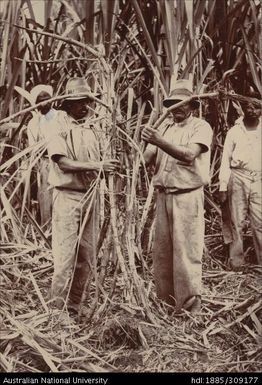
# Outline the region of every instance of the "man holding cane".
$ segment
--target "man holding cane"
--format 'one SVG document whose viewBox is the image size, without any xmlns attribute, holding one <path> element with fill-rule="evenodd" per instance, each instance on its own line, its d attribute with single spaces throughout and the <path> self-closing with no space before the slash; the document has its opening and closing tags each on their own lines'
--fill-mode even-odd
<svg viewBox="0 0 262 385">
<path fill-rule="evenodd" d="M 48 151 L 51 162 L 51 167 L 49 181 L 54 186 L 52 228 L 52 248 L 54 260 L 54 271 L 51 292 L 51 298 L 59 309 L 67 307 L 70 312 L 80 313 L 82 309 L 81 302 L 85 288 L 92 278 L 92 269 L 94 265 L 98 232 L 98 179 L 101 174 L 114 172 L 118 166 L 118 161 L 113 159 L 102 161 L 97 134 L 92 126 L 86 124 L 85 119 L 88 112 L 88 106 L 92 101 L 88 96 L 90 90 L 84 78 L 73 78 L 68 80 L 65 93 L 70 95 L 62 105 L 66 111 L 62 127 L 56 129 L 56 134 L 49 138 Z"/>
<path fill-rule="evenodd" d="M 146 164 L 154 161 L 156 166 L 153 183 L 157 193 L 155 235 L 153 249 L 153 261 L 155 282 L 158 297 L 176 307 L 177 312 L 183 308 L 193 313 L 199 312 L 201 308 L 202 257 L 204 245 L 204 220 L 203 197 L 203 186 L 209 182 L 210 150 L 212 139 L 212 130 L 209 124 L 203 120 L 192 116 L 192 111 L 199 107 L 199 102 L 194 100 L 187 103 L 173 110 L 171 118 L 165 120 L 158 131 L 149 126 L 142 131 L 142 139 L 149 143 L 144 153 Z M 191 83 L 187 80 L 183 79 L 177 81 L 169 97 L 162 102 L 166 108 L 180 102 L 188 99 L 193 95 Z"/>
</svg>

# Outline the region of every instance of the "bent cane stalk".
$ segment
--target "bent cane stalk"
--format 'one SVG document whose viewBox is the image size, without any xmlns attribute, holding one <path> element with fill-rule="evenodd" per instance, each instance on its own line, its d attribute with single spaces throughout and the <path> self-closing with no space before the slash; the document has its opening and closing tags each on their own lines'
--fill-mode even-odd
<svg viewBox="0 0 262 385">
<path fill-rule="evenodd" d="M 195 95 L 170 107 L 167 109 L 155 123 L 153 126 L 154 129 L 157 129 L 166 118 L 167 117 L 169 113 L 178 108 L 195 99 L 216 98 L 220 96 L 224 98 L 228 98 L 237 101 L 244 102 L 248 102 L 252 103 L 261 107 L 262 103 L 261 101 L 255 98 L 245 97 L 247 96 L 240 95 L 233 93 L 225 93 L 214 92 L 210 93 L 204 93 L 199 95 Z"/>
<path fill-rule="evenodd" d="M 50 103 L 61 100 L 66 99 L 66 98 L 72 96 L 69 94 L 64 94 L 66 95 L 56 96 L 44 101 L 36 104 L 32 106 L 17 112 L 18 113 L 13 114 L 8 117 L 1 120 L 0 121 L 0 125 L 16 118 L 19 116 L 32 111 L 40 106 L 43 106 Z M 84 92 L 86 93 L 79 93 L 75 95 L 80 97 L 82 96 L 86 96 L 92 100 L 100 104 L 106 108 L 110 110 L 109 106 L 104 103 L 99 99 L 95 97 L 92 93 Z"/>
</svg>

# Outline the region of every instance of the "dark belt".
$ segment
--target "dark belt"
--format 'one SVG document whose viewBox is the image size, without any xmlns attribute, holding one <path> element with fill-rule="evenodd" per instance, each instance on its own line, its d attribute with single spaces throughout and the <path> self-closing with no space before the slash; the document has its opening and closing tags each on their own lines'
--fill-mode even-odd
<svg viewBox="0 0 262 385">
<path fill-rule="evenodd" d="M 85 193 L 88 191 L 85 189 L 78 189 L 68 188 L 57 186 L 59 187 L 54 187 L 58 190 L 61 191 L 74 192 L 78 192 Z"/>
<path fill-rule="evenodd" d="M 202 187 L 203 186 L 199 186 L 194 188 L 184 189 L 180 189 L 172 191 L 170 191 L 170 188 L 166 188 L 162 186 L 157 186 L 155 187 L 157 191 L 166 193 L 178 195 L 179 194 L 189 193 L 190 192 L 198 189 Z"/>
</svg>

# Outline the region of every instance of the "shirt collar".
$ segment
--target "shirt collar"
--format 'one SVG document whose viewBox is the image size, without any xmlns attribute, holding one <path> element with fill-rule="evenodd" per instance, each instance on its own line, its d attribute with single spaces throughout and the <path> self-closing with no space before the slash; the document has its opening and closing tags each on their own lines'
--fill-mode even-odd
<svg viewBox="0 0 262 385">
<path fill-rule="evenodd" d="M 47 113 L 48 114 L 42 115 L 40 112 L 40 120 L 43 121 L 49 121 L 55 117 L 57 113 L 58 112 L 54 109 L 50 109 Z"/>
<path fill-rule="evenodd" d="M 55 109 L 51 108 L 45 116 L 46 120 L 51 120 L 57 113 L 57 111 Z"/>
<path fill-rule="evenodd" d="M 73 118 L 73 117 L 68 114 L 67 113 L 68 120 L 70 124 L 80 126 L 78 127 L 83 127 L 86 123 L 86 119 L 77 120 Z"/>
<path fill-rule="evenodd" d="M 190 116 L 181 122 L 177 123 L 175 123 L 177 127 L 183 127 L 187 125 L 192 121 L 193 117 L 191 114 Z"/>
</svg>

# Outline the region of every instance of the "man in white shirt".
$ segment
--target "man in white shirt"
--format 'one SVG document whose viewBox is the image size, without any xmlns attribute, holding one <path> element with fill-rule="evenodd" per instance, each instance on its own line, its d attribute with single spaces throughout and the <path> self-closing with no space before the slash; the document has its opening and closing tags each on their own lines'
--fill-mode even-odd
<svg viewBox="0 0 262 385">
<path fill-rule="evenodd" d="M 39 160 L 36 171 L 37 181 L 37 198 L 39 206 L 40 216 L 40 221 L 42 226 L 46 224 L 51 219 L 52 207 L 52 191 L 48 183 L 49 167 L 49 162 L 46 151 Z M 51 108 L 51 104 L 48 103 L 43 106 L 40 106 L 37 111 L 33 112 L 33 117 L 29 122 L 27 128 L 28 146 L 32 146 L 39 142 L 44 140 L 46 135 L 46 124 L 50 125 L 50 121 L 57 115 L 57 111 Z M 51 86 L 42 84 L 39 84 L 32 89 L 30 93 L 32 99 L 32 103 L 39 103 L 47 100 L 51 98 L 53 94 L 53 90 Z"/>
<path fill-rule="evenodd" d="M 261 170 L 261 110 L 249 103 L 245 103 L 242 108 L 244 114 L 243 118 L 238 119 L 236 123 L 228 132 L 225 140 L 220 171 L 219 177 L 220 185 L 220 202 L 225 205 L 227 202 L 229 211 L 230 221 L 229 225 L 223 222 L 223 232 L 225 244 L 229 244 L 229 263 L 232 268 L 236 270 L 240 269 L 243 265 L 245 261 L 244 255 L 242 234 L 245 223 L 246 217 L 249 216 L 253 236 L 256 255 L 258 264 L 262 264 L 262 227 Z"/>
<path fill-rule="evenodd" d="M 27 130 L 27 134 L 28 138 L 29 146 L 33 145 L 40 141 L 44 139 L 44 133 L 42 125 L 45 121 L 45 119 L 48 120 L 54 115 L 56 111 L 52 108 L 50 103 L 48 103 L 43 106 L 40 106 L 37 110 L 32 112 L 33 117 L 31 119 L 28 123 Z M 49 99 L 53 96 L 53 90 L 51 86 L 42 84 L 39 84 L 32 89 L 30 93 L 31 99 L 31 104 L 36 104 L 45 101 Z"/>
<path fill-rule="evenodd" d="M 193 313 L 199 312 L 201 308 L 202 270 L 202 259 L 204 244 L 204 229 L 203 186 L 209 183 L 210 149 L 212 138 L 212 130 L 209 124 L 203 120 L 192 116 L 192 111 L 200 106 L 198 101 L 192 101 L 174 110 L 170 118 L 165 120 L 158 131 L 146 126 L 142 133 L 142 138 L 149 143 L 144 154 L 146 163 L 155 162 L 156 168 L 153 183 L 157 192 L 155 234 L 153 249 L 153 260 L 155 284 L 158 297 L 175 307 L 179 311 L 183 308 Z M 188 80 L 182 79 L 177 81 L 169 97 L 162 103 L 167 107 L 189 98 L 192 94 L 192 86 Z"/>
</svg>

